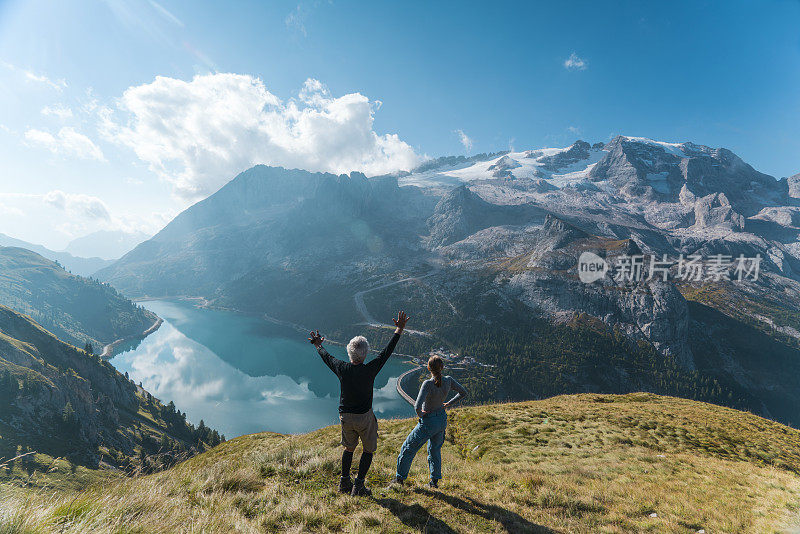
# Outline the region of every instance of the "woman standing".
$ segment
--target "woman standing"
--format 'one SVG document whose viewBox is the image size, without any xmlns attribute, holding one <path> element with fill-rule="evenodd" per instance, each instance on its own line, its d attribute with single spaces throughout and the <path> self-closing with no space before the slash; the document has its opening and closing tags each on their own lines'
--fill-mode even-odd
<svg viewBox="0 0 800 534">
<path fill-rule="evenodd" d="M 464 398 L 467 394 L 466 390 L 454 379 L 449 376 L 442 376 L 444 363 L 440 356 L 432 356 L 428 362 L 428 369 L 432 376 L 422 384 L 414 407 L 419 419 L 416 426 L 407 437 L 402 446 L 397 461 L 397 470 L 394 482 L 402 485 L 407 477 L 414 457 L 424 443 L 428 441 L 428 460 L 431 478 L 429 484 L 433 488 L 438 487 L 438 481 L 442 479 L 441 470 L 441 448 L 444 442 L 447 423 L 447 415 L 445 410 Z M 457 393 L 450 401 L 446 401 L 452 389 Z"/>
</svg>

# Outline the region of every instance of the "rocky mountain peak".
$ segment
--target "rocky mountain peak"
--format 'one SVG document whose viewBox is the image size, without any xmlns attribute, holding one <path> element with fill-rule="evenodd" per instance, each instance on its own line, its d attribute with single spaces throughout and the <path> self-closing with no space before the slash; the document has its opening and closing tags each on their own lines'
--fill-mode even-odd
<svg viewBox="0 0 800 534">
<path fill-rule="evenodd" d="M 655 200 L 688 203 L 693 196 L 698 198 L 717 193 L 723 194 L 730 205 L 745 216 L 751 216 L 767 205 L 785 202 L 787 187 L 772 177 L 756 171 L 730 150 L 689 143 L 665 143 L 642 138 L 618 136 L 606 145 L 607 154 L 589 171 L 589 178 L 593 181 L 607 181 L 618 189 L 621 194 L 630 199 Z"/>
<path fill-rule="evenodd" d="M 579 228 L 552 214 L 548 213 L 545 217 L 542 227 L 542 232 L 551 235 L 563 235 L 567 234 L 578 237 L 586 237 L 590 234 L 588 234 Z"/>
<path fill-rule="evenodd" d="M 537 244 L 537 251 L 554 250 L 565 246 L 579 239 L 589 237 L 588 233 L 569 223 L 551 214 L 547 214 L 538 237 Z"/>
<path fill-rule="evenodd" d="M 452 189 L 443 195 L 436 206 L 434 213 L 441 212 L 445 210 L 460 209 L 471 206 L 480 207 L 487 203 L 482 199 L 477 194 L 470 190 L 466 184 L 462 184 Z"/>
<path fill-rule="evenodd" d="M 521 167 L 521 164 L 516 160 L 507 155 L 505 155 L 497 160 L 497 162 L 488 167 L 487 171 L 493 171 L 492 176 L 496 178 L 513 177 L 512 169 Z"/>
<path fill-rule="evenodd" d="M 520 167 L 520 163 L 516 160 L 507 155 L 505 155 L 498 159 L 497 162 L 488 167 L 488 170 L 503 170 L 516 168 Z"/>
<path fill-rule="evenodd" d="M 566 150 L 553 155 L 540 158 L 540 161 L 545 169 L 552 172 L 556 172 L 560 169 L 586 159 L 590 157 L 590 153 L 592 146 L 588 143 L 582 140 L 578 140 Z"/>
<path fill-rule="evenodd" d="M 434 212 L 428 220 L 427 225 L 430 231 L 430 240 L 432 246 L 443 246 L 456 242 L 471 234 L 475 226 L 475 221 L 482 219 L 490 204 L 482 199 L 465 185 L 460 185 L 447 192 L 440 200 L 435 207 Z"/>
</svg>

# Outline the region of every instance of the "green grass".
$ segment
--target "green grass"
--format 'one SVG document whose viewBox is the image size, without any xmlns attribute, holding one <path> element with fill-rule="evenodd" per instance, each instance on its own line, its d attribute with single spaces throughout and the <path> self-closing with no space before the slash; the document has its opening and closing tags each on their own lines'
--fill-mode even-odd
<svg viewBox="0 0 800 534">
<path fill-rule="evenodd" d="M 0 485 L 0 532 L 468 532 L 697 532 L 773 532 L 796 527 L 800 502 L 800 432 L 752 414 L 687 400 L 640 393 L 625 395 L 582 394 L 529 402 L 464 408 L 451 412 L 444 453 L 444 478 L 440 490 L 428 490 L 425 451 L 417 455 L 408 484 L 400 489 L 388 488 L 400 444 L 413 425 L 413 420 L 381 420 L 379 446 L 368 480 L 374 493 L 372 498 L 353 498 L 336 492 L 340 452 L 338 427 L 329 427 L 303 435 L 254 434 L 235 439 L 163 472 L 136 478 L 106 478 L 81 489 L 44 490 L 9 484 Z"/>
<path fill-rule="evenodd" d="M 5 467 L 0 467 L 0 482 L 8 483 L 19 486 L 59 491 L 79 491 L 110 478 L 117 478 L 113 471 L 92 469 L 75 464 L 64 458 L 38 453 L 24 456 L 24 460 L 18 460 Z M 8 458 L 0 459 L 0 465 L 7 462 Z"/>
</svg>

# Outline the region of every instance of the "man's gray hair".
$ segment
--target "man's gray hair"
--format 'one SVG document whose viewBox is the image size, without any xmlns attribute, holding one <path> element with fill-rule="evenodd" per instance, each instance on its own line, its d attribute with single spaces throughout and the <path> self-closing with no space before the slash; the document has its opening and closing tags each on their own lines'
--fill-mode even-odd
<svg viewBox="0 0 800 534">
<path fill-rule="evenodd" d="M 350 340 L 347 346 L 347 353 L 351 362 L 355 364 L 363 363 L 366 358 L 369 351 L 369 341 L 363 336 L 356 336 Z"/>
</svg>

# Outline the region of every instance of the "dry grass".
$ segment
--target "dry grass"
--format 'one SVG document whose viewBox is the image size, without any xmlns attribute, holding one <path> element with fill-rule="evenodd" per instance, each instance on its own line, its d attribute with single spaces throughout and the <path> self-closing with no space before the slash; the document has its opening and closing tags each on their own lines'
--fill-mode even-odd
<svg viewBox="0 0 800 534">
<path fill-rule="evenodd" d="M 57 532 L 509 532 L 706 532 L 772 532 L 796 526 L 800 499 L 800 432 L 750 414 L 686 400 L 644 394 L 563 396 L 541 401 L 467 408 L 452 412 L 444 454 L 444 480 L 440 490 L 428 490 L 425 453 L 418 454 L 409 484 L 400 489 L 385 489 L 394 471 L 395 454 L 413 422 L 409 420 L 381 421 L 380 446 L 369 478 L 375 497 L 358 499 L 336 493 L 339 457 L 338 428 L 331 427 L 300 436 L 261 434 L 240 437 L 162 473 L 133 479 L 106 480 L 81 491 L 51 491 L 0 485 L 0 533 Z"/>
</svg>

